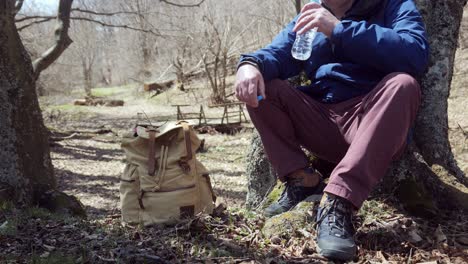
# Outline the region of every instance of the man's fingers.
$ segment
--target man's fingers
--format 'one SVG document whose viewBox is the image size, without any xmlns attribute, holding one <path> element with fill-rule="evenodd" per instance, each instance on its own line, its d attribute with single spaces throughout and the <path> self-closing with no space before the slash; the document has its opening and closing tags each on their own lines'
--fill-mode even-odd
<svg viewBox="0 0 468 264">
<path fill-rule="evenodd" d="M 248 97 L 246 102 L 249 106 L 253 107 L 257 107 L 258 106 L 257 95 L 257 80 L 251 80 L 250 84 L 249 82 L 248 93 Z"/>
<path fill-rule="evenodd" d="M 299 31 L 306 25 L 311 21 L 315 19 L 317 15 L 317 10 L 311 10 L 301 14 L 296 23 L 296 24 L 293 29 L 293 32 L 297 32 Z"/>
<path fill-rule="evenodd" d="M 318 9 L 322 7 L 320 4 L 313 2 L 311 2 L 305 5 L 304 6 L 301 10 L 301 13 L 305 13 L 303 12 L 314 9 Z"/>
<path fill-rule="evenodd" d="M 246 92 L 248 88 L 248 82 L 245 80 L 244 80 L 240 82 L 239 89 L 238 93 L 239 93 L 238 99 L 243 102 L 247 101 L 246 100 Z"/>
<path fill-rule="evenodd" d="M 297 34 L 301 35 L 310 30 L 317 27 L 317 22 L 314 20 L 311 21 L 306 24 L 298 31 L 297 30 Z"/>
<path fill-rule="evenodd" d="M 264 87 L 263 78 L 261 74 L 258 69 L 250 65 L 246 65 L 240 67 L 236 75 L 235 93 L 239 101 L 243 102 L 252 107 L 258 107 L 258 100 L 257 96 L 259 95 L 259 88 L 261 84 L 263 96 L 264 94 Z M 258 81 L 261 80 L 261 82 Z"/>
<path fill-rule="evenodd" d="M 263 78 L 259 78 L 258 83 L 259 95 L 260 95 L 264 98 L 262 99 L 266 99 L 265 86 L 265 84 Z"/>
</svg>

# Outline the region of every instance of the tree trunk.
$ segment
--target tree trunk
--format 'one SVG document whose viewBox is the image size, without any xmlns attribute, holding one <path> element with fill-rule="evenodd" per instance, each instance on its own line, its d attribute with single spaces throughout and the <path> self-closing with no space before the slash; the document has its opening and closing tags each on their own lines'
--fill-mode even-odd
<svg viewBox="0 0 468 264">
<path fill-rule="evenodd" d="M 415 125 L 414 140 L 401 160 L 392 166 L 386 181 L 397 179 L 397 195 L 410 211 L 417 214 L 425 214 L 432 210 L 434 206 L 433 202 L 427 203 L 431 193 L 434 201 L 446 208 L 449 206 L 468 209 L 468 182 L 464 173 L 458 167 L 450 147 L 448 135 L 448 100 L 453 72 L 455 54 L 457 47 L 460 24 L 463 16 L 463 10 L 466 0 L 456 0 L 434 1 L 416 0 L 417 4 L 425 21 L 431 49 L 430 67 L 421 82 L 423 99 Z M 405 189 L 412 185 L 418 189 L 421 195 L 408 197 Z"/>
<path fill-rule="evenodd" d="M 15 201 L 24 204 L 30 204 L 46 191 L 55 188 L 56 184 L 49 152 L 48 136 L 43 121 L 37 98 L 35 86 L 35 77 L 31 60 L 22 43 L 15 24 L 14 15 L 14 0 L 4 0 L 0 5 L 0 132 L 0 189 L 9 189 Z"/>
<path fill-rule="evenodd" d="M 92 97 L 92 91 L 91 93 L 92 85 L 92 66 L 87 64 L 86 59 L 83 59 L 82 61 L 82 65 L 84 84 L 84 88 L 86 97 Z"/>
<path fill-rule="evenodd" d="M 247 156 L 248 163 L 247 165 L 246 172 L 248 179 L 248 190 L 246 200 L 246 206 L 250 209 L 258 207 L 276 184 L 277 180 L 274 171 L 265 154 L 264 149 L 259 134 L 255 131 L 253 134 L 249 150 Z"/>
<path fill-rule="evenodd" d="M 457 165 L 449 144 L 448 135 L 448 127 L 447 100 L 449 95 L 460 24 L 466 0 L 445 0 L 437 1 L 415 0 L 425 20 L 431 48 L 431 61 L 429 69 L 421 81 L 423 99 L 416 122 L 413 140 L 403 157 L 393 164 L 384 180 L 385 184 L 381 184 L 377 190 L 390 192 L 396 191 L 396 195 L 409 212 L 420 215 L 432 215 L 437 209 L 437 205 L 441 205 L 445 208 L 451 207 L 468 209 L 468 197 L 467 178 Z M 247 197 L 265 193 L 270 185 L 260 186 L 249 181 L 269 181 L 276 178 L 268 173 L 267 162 L 256 159 L 249 159 L 249 166 L 256 168 L 248 170 L 249 183 L 255 190 L 249 190 Z M 261 144 L 255 144 L 256 140 L 254 136 L 252 153 L 257 152 L 262 148 Z M 256 202 L 250 202 L 248 206 L 257 206 Z"/>
<path fill-rule="evenodd" d="M 144 78 L 151 78 L 152 74 L 150 70 L 151 62 L 151 50 L 149 46 L 149 42 L 147 34 L 143 32 L 139 34 L 139 41 L 141 53 L 143 64 L 142 69 L 142 73 Z M 137 0 L 136 3 L 137 10 L 138 16 L 138 22 L 141 29 L 146 29 L 148 28 L 147 23 L 148 23 L 144 14 L 145 11 L 143 9 L 142 4 L 146 6 L 147 3 L 141 3 L 141 0 Z"/>
<path fill-rule="evenodd" d="M 295 5 L 296 13 L 299 14 L 301 10 L 302 7 L 301 0 L 295 0 Z"/>
</svg>

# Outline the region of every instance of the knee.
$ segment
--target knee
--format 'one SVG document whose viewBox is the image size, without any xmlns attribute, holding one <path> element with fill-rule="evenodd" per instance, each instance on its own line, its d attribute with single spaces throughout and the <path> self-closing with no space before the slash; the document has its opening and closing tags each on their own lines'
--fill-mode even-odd
<svg viewBox="0 0 468 264">
<path fill-rule="evenodd" d="M 420 99 L 420 86 L 417 80 L 409 74 L 397 72 L 398 73 L 393 73 L 386 76 L 386 78 L 389 83 L 389 88 L 396 94 L 409 98 L 413 98 Z"/>
<path fill-rule="evenodd" d="M 287 91 L 290 87 L 289 83 L 287 81 L 278 79 L 275 79 L 265 83 L 265 91 L 266 95 L 269 100 L 277 98 L 281 98 L 281 94 Z"/>
</svg>

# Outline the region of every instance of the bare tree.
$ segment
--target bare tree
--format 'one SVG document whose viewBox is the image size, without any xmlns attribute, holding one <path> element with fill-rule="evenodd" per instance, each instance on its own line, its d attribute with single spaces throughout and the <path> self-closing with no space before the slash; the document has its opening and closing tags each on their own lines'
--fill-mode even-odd
<svg viewBox="0 0 468 264">
<path fill-rule="evenodd" d="M 234 25 L 232 16 L 216 17 L 213 13 L 208 11 L 203 18 L 205 25 L 204 37 L 202 40 L 204 43 L 202 58 L 205 70 L 212 91 L 211 98 L 212 103 L 221 103 L 225 101 L 226 97 L 226 77 L 230 74 L 229 70 L 235 66 L 235 62 L 231 59 L 235 56 L 236 45 L 242 37 L 245 31 Z"/>
<path fill-rule="evenodd" d="M 1 143 L 2 147 L 0 151 L 1 162 L 0 177 L 0 190 L 9 190 L 14 200 L 22 203 L 29 204 L 38 199 L 46 192 L 57 187 L 50 158 L 48 136 L 47 131 L 44 126 L 36 94 L 35 84 L 39 74 L 57 59 L 72 42 L 68 35 L 69 22 L 72 0 L 60 0 L 56 22 L 55 39 L 53 46 L 32 62 L 20 38 L 15 22 L 15 16 L 21 8 L 23 1 L 5 0 L 0 3 L 0 99 L 1 105 L 0 109 Z"/>
<path fill-rule="evenodd" d="M 57 15 L 53 17 L 29 17 L 25 16 L 17 17 L 23 5 L 24 0 L 5 0 L 0 2 L 0 128 L 0 143 L 2 147 L 0 151 L 0 195 L 3 200 L 6 196 L 17 203 L 29 205 L 43 201 L 47 202 L 47 194 L 56 189 L 56 181 L 50 157 L 48 133 L 44 125 L 36 93 L 36 82 L 41 72 L 47 68 L 62 55 L 65 50 L 71 45 L 72 41 L 68 34 L 71 16 L 73 0 L 60 0 Z M 32 61 L 19 35 L 19 30 L 55 19 L 55 40 L 52 46 Z M 126 29 L 132 29 L 132 26 L 120 24 L 116 25 L 108 23 L 103 19 L 88 18 L 84 16 L 76 16 L 74 20 L 88 21 L 104 26 Z M 74 10 L 79 13 L 90 13 L 99 17 L 118 14 L 108 14 L 101 12 L 85 10 Z M 160 0 L 167 4 L 181 6 L 189 6 L 166 1 Z"/>
<path fill-rule="evenodd" d="M 187 37 L 186 37 L 184 41 L 177 42 L 180 43 L 177 49 L 177 53 L 173 61 L 173 64 L 176 70 L 177 88 L 182 91 L 185 91 L 185 85 L 187 81 L 187 65 L 192 56 L 190 51 L 189 46 L 193 39 L 193 38 L 189 36 Z"/>
</svg>

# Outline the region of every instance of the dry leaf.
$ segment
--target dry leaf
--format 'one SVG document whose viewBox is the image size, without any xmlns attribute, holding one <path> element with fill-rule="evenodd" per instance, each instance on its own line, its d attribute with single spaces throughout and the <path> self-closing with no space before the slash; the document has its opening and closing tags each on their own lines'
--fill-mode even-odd
<svg viewBox="0 0 468 264">
<path fill-rule="evenodd" d="M 46 258 L 50 256 L 50 252 L 46 252 L 48 251 L 44 252 L 44 253 L 40 255 L 40 258 Z"/>
<path fill-rule="evenodd" d="M 298 233 L 302 234 L 305 238 L 309 238 L 312 237 L 312 234 L 306 230 L 304 229 L 300 229 L 299 231 L 298 229 Z"/>
<path fill-rule="evenodd" d="M 421 236 L 416 232 L 416 230 L 412 229 L 414 230 L 409 231 L 408 233 L 409 237 L 409 241 L 412 243 L 418 243 L 422 241 L 423 240 Z"/>
<path fill-rule="evenodd" d="M 44 244 L 42 246 L 45 250 L 50 252 L 51 251 L 55 250 L 55 247 L 53 246 L 51 246 Z"/>
<path fill-rule="evenodd" d="M 277 245 L 281 244 L 281 238 L 280 238 L 277 236 L 273 236 L 270 240 L 271 243 Z"/>
<path fill-rule="evenodd" d="M 439 225 L 435 231 L 435 236 L 436 240 L 435 238 L 437 244 L 446 243 L 447 241 L 447 237 L 442 230 L 441 226 Z"/>
</svg>

